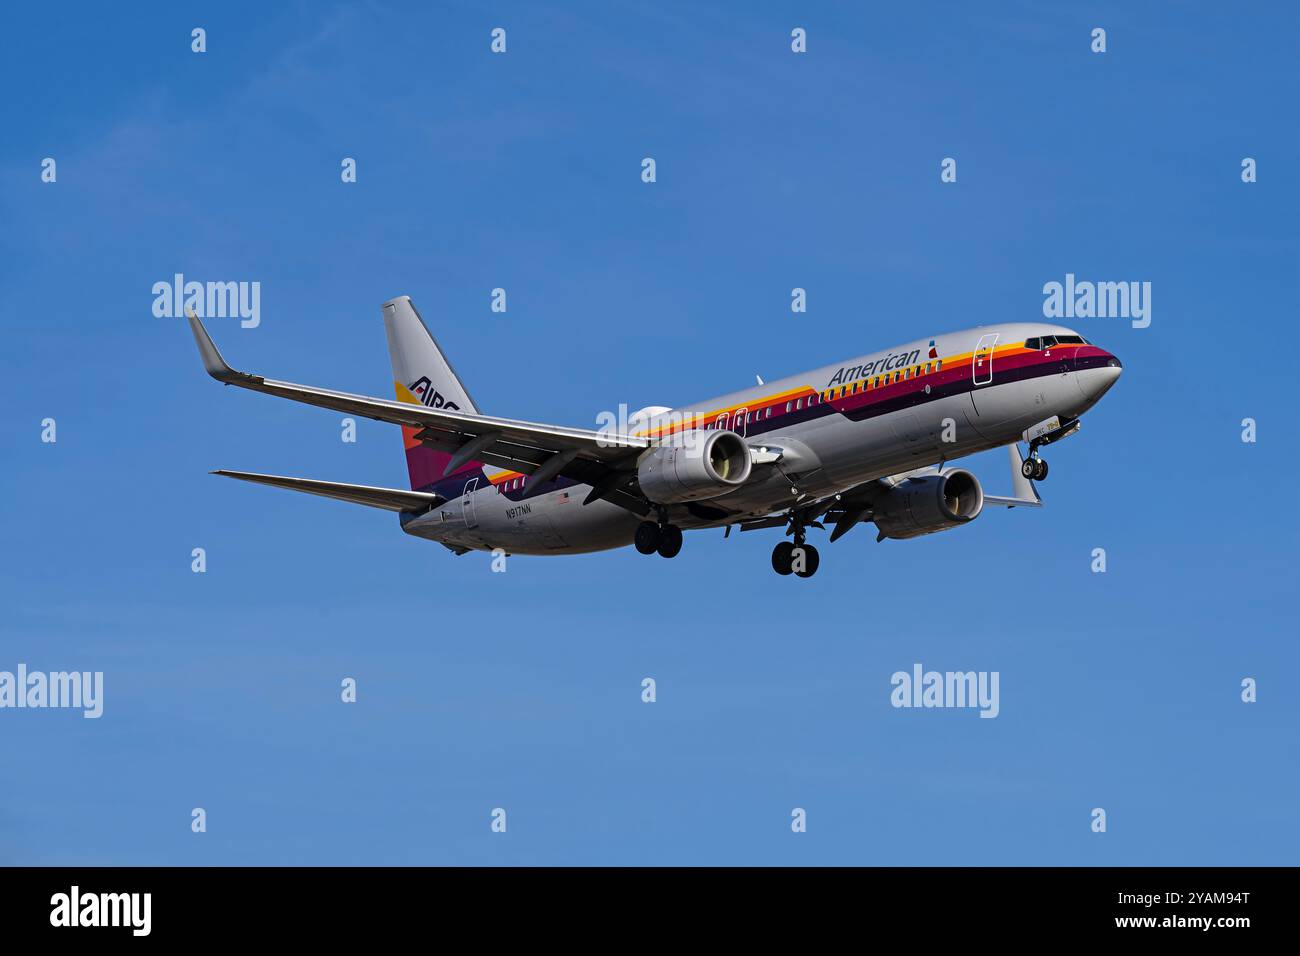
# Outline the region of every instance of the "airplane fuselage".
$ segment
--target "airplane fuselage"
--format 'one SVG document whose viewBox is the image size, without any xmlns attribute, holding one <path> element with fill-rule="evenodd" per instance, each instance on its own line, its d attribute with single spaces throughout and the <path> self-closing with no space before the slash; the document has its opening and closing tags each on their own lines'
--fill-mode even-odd
<svg viewBox="0 0 1300 956">
<path fill-rule="evenodd" d="M 1026 429 L 1052 418 L 1075 420 L 1092 407 L 1121 374 L 1118 359 L 1066 328 L 1043 323 L 1011 323 L 971 329 L 905 344 L 679 408 L 658 411 L 632 422 L 631 433 L 661 438 L 689 426 L 734 430 L 753 449 L 771 449 L 776 460 L 756 466 L 752 478 L 735 491 L 702 501 L 667 506 L 664 517 L 682 529 L 716 527 L 790 508 L 800 501 L 842 493 L 866 482 L 1018 442 Z M 582 553 L 628 546 L 643 517 L 602 499 L 583 505 L 590 487 L 565 477 L 533 484 L 524 473 L 471 465 L 425 487 L 448 500 L 424 514 L 400 516 L 405 532 L 459 548 L 522 554 Z M 1064 338 L 1064 344 L 1041 345 L 1048 339 Z"/>
</svg>

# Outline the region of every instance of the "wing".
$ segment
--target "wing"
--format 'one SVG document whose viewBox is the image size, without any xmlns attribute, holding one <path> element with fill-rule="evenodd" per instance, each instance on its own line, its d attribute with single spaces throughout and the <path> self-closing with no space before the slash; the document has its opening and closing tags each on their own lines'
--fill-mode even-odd
<svg viewBox="0 0 1300 956">
<path fill-rule="evenodd" d="M 436 494 L 300 478 L 258 474 L 224 470 L 217 470 L 214 474 L 321 496 L 396 512 L 421 513 L 444 502 L 445 498 Z"/>
<path fill-rule="evenodd" d="M 221 382 L 344 413 L 420 429 L 416 437 L 432 447 L 453 454 L 449 472 L 470 459 L 520 471 L 541 482 L 561 475 L 594 487 L 587 502 L 603 497 L 641 515 L 649 511 L 645 499 L 624 490 L 635 473 L 635 460 L 640 451 L 650 447 L 650 441 L 642 437 L 429 408 L 423 405 L 377 398 L 283 382 L 232 369 L 222 357 L 198 317 L 191 310 L 189 322 L 207 373 Z"/>
<path fill-rule="evenodd" d="M 871 520 L 874 502 L 878 496 L 909 477 L 936 474 L 940 469 L 930 466 L 866 482 L 837 495 L 808 502 L 795 508 L 801 521 L 808 523 L 821 520 L 835 523 L 829 539 L 833 543 L 864 520 Z M 1032 481 L 1023 477 L 1020 468 L 1024 460 L 1016 443 L 1008 445 L 1013 496 L 997 496 L 985 494 L 982 499 L 985 505 L 1005 507 L 1042 507 L 1042 501 Z M 756 519 L 742 523 L 742 530 L 754 530 L 777 526 L 788 521 L 787 516 Z"/>
</svg>

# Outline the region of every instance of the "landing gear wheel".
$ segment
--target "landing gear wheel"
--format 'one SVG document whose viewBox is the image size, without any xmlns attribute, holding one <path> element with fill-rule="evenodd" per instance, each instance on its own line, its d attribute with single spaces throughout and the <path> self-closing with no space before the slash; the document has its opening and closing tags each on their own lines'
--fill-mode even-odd
<svg viewBox="0 0 1300 956">
<path fill-rule="evenodd" d="M 819 555 L 817 550 L 813 545 L 803 544 L 798 547 L 802 550 L 803 566 L 802 570 L 795 568 L 794 573 L 803 578 L 809 578 L 815 574 L 819 566 Z M 792 560 L 792 566 L 797 562 Z M 792 559 L 798 556 L 792 555 Z"/>
<path fill-rule="evenodd" d="M 671 558 L 675 556 L 680 552 L 683 542 L 683 535 L 681 529 L 671 525 L 664 525 L 658 528 L 658 541 L 657 550 L 662 557 Z"/>
<path fill-rule="evenodd" d="M 794 544 L 789 541 L 782 541 L 775 546 L 772 555 L 772 568 L 780 575 L 789 575 L 792 571 Z"/>
<path fill-rule="evenodd" d="M 638 525 L 635 535 L 634 541 L 636 549 L 642 554 L 652 554 L 658 549 L 660 540 L 660 528 L 655 522 L 647 520 Z"/>
<path fill-rule="evenodd" d="M 1021 470 L 1022 476 L 1028 479 L 1039 481 L 1044 480 L 1048 474 L 1048 463 L 1043 459 L 1034 457 L 1023 460 Z"/>
</svg>

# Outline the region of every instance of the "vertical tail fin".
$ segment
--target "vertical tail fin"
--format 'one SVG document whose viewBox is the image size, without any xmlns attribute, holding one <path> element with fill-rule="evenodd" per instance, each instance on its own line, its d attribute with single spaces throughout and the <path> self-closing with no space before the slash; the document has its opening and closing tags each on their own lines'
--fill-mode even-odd
<svg viewBox="0 0 1300 956">
<path fill-rule="evenodd" d="M 397 399 L 430 407 L 479 414 L 478 409 L 427 328 L 408 296 L 400 296 L 384 303 L 382 307 Z M 424 445 L 415 436 L 418 429 L 402 427 L 411 489 L 423 491 L 443 479 L 443 472 L 451 457 L 450 453 L 436 451 Z M 456 473 L 482 468 L 481 462 L 466 462 Z"/>
</svg>

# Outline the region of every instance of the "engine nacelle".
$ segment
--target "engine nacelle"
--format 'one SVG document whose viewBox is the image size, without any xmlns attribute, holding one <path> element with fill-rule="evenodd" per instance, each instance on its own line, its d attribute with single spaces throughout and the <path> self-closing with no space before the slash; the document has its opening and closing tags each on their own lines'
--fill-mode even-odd
<svg viewBox="0 0 1300 956">
<path fill-rule="evenodd" d="M 873 506 L 873 519 L 882 537 L 905 539 L 949 529 L 973 520 L 981 513 L 984 501 L 981 484 L 973 474 L 961 469 L 952 469 L 941 474 L 907 479 L 876 500 Z"/>
<path fill-rule="evenodd" d="M 752 466 L 750 451 L 744 440 L 731 430 L 688 429 L 644 453 L 638 465 L 637 475 L 641 491 L 650 501 L 660 504 L 670 504 L 712 498 L 734 490 L 748 479 Z"/>
</svg>

